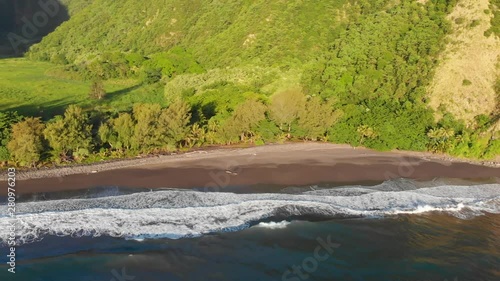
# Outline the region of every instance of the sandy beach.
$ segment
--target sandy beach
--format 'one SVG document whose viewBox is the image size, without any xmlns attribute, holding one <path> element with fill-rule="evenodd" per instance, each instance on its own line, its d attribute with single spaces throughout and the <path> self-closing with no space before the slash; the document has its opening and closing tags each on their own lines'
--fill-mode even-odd
<svg viewBox="0 0 500 281">
<path fill-rule="evenodd" d="M 275 145 L 237 149 L 231 148 L 192 152 L 184 154 L 127 160 L 101 164 L 40 170 L 18 171 L 17 178 L 17 194 L 87 189 L 95 187 L 112 186 L 139 188 L 203 188 L 207 190 L 219 190 L 229 186 L 245 186 L 261 184 L 274 185 L 304 185 L 324 183 L 350 183 L 377 182 L 397 178 L 409 178 L 419 180 L 431 180 L 437 178 L 450 178 L 474 180 L 481 179 L 491 179 L 498 181 L 500 177 L 500 166 L 498 162 L 475 163 L 426 153 L 404 152 L 381 152 L 341 145 L 318 143 L 299 143 L 295 144 Z M 5 181 L 5 175 L 1 175 L 0 184 Z M 1 189 L 0 195 L 5 195 L 7 189 Z"/>
</svg>

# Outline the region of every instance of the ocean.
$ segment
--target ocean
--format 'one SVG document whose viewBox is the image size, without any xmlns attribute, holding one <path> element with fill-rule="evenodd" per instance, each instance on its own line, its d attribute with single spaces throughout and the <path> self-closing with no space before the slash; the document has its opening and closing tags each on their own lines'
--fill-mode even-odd
<svg viewBox="0 0 500 281">
<path fill-rule="evenodd" d="M 428 182 L 419 182 L 401 179 L 374 185 L 335 186 L 326 184 L 302 187 L 254 187 L 226 189 L 220 192 L 204 192 L 200 190 L 137 190 L 114 187 L 72 192 L 34 195 L 18 199 L 15 219 L 9 217 L 5 197 L 0 206 L 0 280 L 47 281 L 73 281 L 240 280 L 282 280 L 287 281 L 316 280 L 431 281 L 500 280 L 500 183 L 457 182 L 445 179 Z M 9 227 L 15 224 L 15 274 L 9 272 Z"/>
</svg>

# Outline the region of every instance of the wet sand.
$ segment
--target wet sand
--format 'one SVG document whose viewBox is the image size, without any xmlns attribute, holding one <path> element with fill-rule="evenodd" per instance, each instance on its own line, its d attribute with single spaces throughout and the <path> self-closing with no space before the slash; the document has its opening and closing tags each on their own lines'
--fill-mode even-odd
<svg viewBox="0 0 500 281">
<path fill-rule="evenodd" d="M 95 187 L 114 186 L 136 188 L 203 188 L 207 190 L 219 190 L 229 186 L 245 186 L 262 184 L 273 185 L 291 185 L 295 186 L 325 183 L 343 184 L 380 181 L 398 178 L 407 178 L 419 180 L 431 180 L 437 178 L 451 178 L 471 180 L 487 179 L 500 180 L 500 168 L 497 163 L 491 162 L 486 166 L 424 153 L 398 152 L 378 152 L 366 149 L 356 149 L 343 145 L 312 143 L 299 144 L 275 145 L 241 149 L 221 149 L 209 151 L 202 151 L 172 156 L 163 156 L 144 159 L 138 159 L 95 165 L 36 171 L 19 172 L 17 176 L 17 194 L 24 194 L 88 189 Z M 0 189 L 0 195 L 5 195 L 6 189 Z M 5 183 L 5 178 L 0 178 L 0 184 Z"/>
</svg>

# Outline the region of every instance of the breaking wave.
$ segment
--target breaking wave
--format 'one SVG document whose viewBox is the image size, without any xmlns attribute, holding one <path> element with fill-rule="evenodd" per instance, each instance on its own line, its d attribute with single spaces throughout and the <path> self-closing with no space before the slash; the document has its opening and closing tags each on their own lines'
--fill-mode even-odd
<svg viewBox="0 0 500 281">
<path fill-rule="evenodd" d="M 290 225 L 291 223 L 287 221 L 283 221 L 279 222 L 261 222 L 254 227 L 260 228 L 275 229 L 283 229 Z"/>
<path fill-rule="evenodd" d="M 177 238 L 192 237 L 219 232 L 237 231 L 253 226 L 270 229 L 285 228 L 291 219 L 358 217 L 380 217 L 401 214 L 412 214 L 434 211 L 447 212 L 462 218 L 480 215 L 485 212 L 500 213 L 500 184 L 490 184 L 466 186 L 447 185 L 424 187 L 410 181 L 389 181 L 380 185 L 368 187 L 364 186 L 351 186 L 311 190 L 299 193 L 257 194 L 211 193 L 177 190 L 169 190 L 94 198 L 71 199 L 23 203 L 17 204 L 17 218 L 8 218 L 6 205 L 0 206 L 0 244 L 5 243 L 9 236 L 9 225 L 15 221 L 17 240 L 19 244 L 34 242 L 48 235 L 80 237 L 104 235 L 129 239 Z"/>
</svg>

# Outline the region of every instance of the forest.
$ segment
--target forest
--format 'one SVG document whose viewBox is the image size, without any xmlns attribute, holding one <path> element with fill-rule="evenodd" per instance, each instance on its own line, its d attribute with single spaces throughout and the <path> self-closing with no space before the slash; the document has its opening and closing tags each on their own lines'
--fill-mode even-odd
<svg viewBox="0 0 500 281">
<path fill-rule="evenodd" d="M 31 48 L 25 55 L 30 60 L 48 62 L 81 81 L 88 81 L 88 99 L 97 105 L 106 100 L 109 93 L 106 88 L 108 81 L 131 79 L 142 86 L 152 85 L 163 92 L 163 103 L 135 102 L 125 110 L 111 107 L 70 105 L 64 108 L 64 114 L 52 116 L 22 115 L 12 111 L 0 112 L 0 161 L 26 167 L 75 163 L 90 163 L 104 160 L 153 154 L 164 154 L 212 145 L 260 145 L 293 141 L 316 141 L 348 144 L 382 150 L 428 151 L 475 159 L 491 159 L 500 155 L 500 133 L 490 128 L 498 121 L 498 113 L 490 115 L 480 114 L 471 125 L 439 108 L 440 119 L 428 105 L 427 90 L 451 29 L 446 16 L 456 4 L 457 0 L 430 0 L 425 4 L 410 0 L 394 1 L 385 0 L 319 1 L 313 5 L 294 0 L 284 6 L 276 1 L 265 9 L 260 2 L 233 1 L 224 5 L 202 0 L 194 1 L 189 5 L 176 1 L 153 1 L 149 9 L 139 11 L 128 1 L 107 2 L 99 0 L 82 4 L 72 18 Z M 94 17 L 107 17 L 113 10 L 121 15 L 101 25 Z M 492 18 L 492 29 L 484 36 L 498 36 L 498 15 Z M 498 14 L 497 4 L 492 4 L 492 12 Z M 141 19 L 150 24 L 135 23 Z M 68 31 L 77 35 L 67 37 Z M 122 32 L 128 25 L 129 33 Z"/>
</svg>

